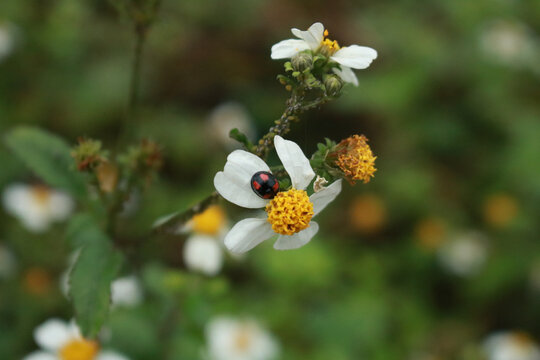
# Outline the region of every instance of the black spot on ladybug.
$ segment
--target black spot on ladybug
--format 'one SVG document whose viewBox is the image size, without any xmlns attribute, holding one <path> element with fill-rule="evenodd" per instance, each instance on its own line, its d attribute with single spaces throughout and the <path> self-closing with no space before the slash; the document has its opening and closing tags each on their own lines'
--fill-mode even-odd
<svg viewBox="0 0 540 360">
<path fill-rule="evenodd" d="M 263 171 L 259 171 L 252 176 L 250 184 L 253 191 L 260 197 L 264 199 L 271 199 L 275 197 L 279 190 L 279 183 L 274 175 L 269 172 Z"/>
</svg>

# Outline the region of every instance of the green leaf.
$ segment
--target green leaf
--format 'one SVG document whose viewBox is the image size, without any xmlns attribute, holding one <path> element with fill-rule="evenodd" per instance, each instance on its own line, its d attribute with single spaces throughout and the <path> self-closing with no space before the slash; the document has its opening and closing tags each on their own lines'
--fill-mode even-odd
<svg viewBox="0 0 540 360">
<path fill-rule="evenodd" d="M 26 126 L 21 126 L 12 130 L 5 135 L 4 140 L 8 148 L 45 182 L 54 187 L 62 188 L 75 196 L 83 195 L 85 191 L 85 183 L 83 177 L 72 169 L 73 160 L 70 155 L 70 147 L 64 140 L 50 133 L 40 129 Z"/>
<path fill-rule="evenodd" d="M 253 145 L 249 140 L 246 135 L 236 128 L 233 128 L 229 133 L 229 137 L 241 143 L 245 146 L 245 148 L 249 150 L 253 147 Z"/>
<path fill-rule="evenodd" d="M 122 256 L 113 246 L 110 240 L 91 220 L 89 216 L 80 216 L 70 224 L 68 234 L 73 243 L 84 245 L 70 275 L 70 296 L 74 306 L 77 323 L 85 337 L 94 338 L 107 318 L 110 306 L 111 283 L 117 276 L 122 263 Z"/>
</svg>

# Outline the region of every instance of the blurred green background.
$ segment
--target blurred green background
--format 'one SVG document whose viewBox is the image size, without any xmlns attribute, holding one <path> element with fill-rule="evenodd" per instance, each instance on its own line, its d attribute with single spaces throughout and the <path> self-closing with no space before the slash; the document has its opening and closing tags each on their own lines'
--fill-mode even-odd
<svg viewBox="0 0 540 360">
<path fill-rule="evenodd" d="M 521 330 L 540 340 L 540 2 L 535 0 L 377 1 L 324 1 L 246 0 L 164 1 L 144 48 L 139 115 L 128 120 L 131 141 L 147 137 L 163 145 L 166 162 L 158 180 L 140 197 L 138 211 L 123 222 L 122 237 L 142 244 L 144 251 L 138 258 L 146 301 L 134 308 L 114 310 L 107 325 L 111 332 L 110 346 L 134 359 L 198 359 L 205 345 L 204 326 L 214 315 L 227 314 L 256 317 L 281 343 L 280 359 L 483 359 L 482 340 L 498 330 Z M 367 185 L 345 186 L 343 193 L 318 219 L 322 229 L 310 244 L 295 251 L 277 252 L 268 241 L 238 260 L 228 256 L 223 270 L 215 278 L 189 273 L 182 259 L 183 236 L 148 235 L 152 223 L 161 215 L 186 208 L 213 190 L 212 177 L 223 165 L 230 148 L 215 138 L 219 125 L 208 121 L 217 105 L 233 101 L 244 106 L 257 136 L 263 135 L 282 110 L 288 94 L 275 79 L 283 70 L 283 62 L 270 60 L 270 45 L 291 36 L 290 27 L 305 28 L 320 20 L 341 45 L 356 44 L 374 47 L 380 55 L 367 70 L 357 71 L 360 86 L 348 88 L 339 100 L 306 114 L 289 135 L 309 155 L 326 136 L 337 141 L 353 134 L 366 134 L 377 159 L 376 177 Z M 0 49 L 0 134 L 21 124 L 41 126 L 75 144 L 78 136 L 101 139 L 106 147 L 114 147 L 126 113 L 133 42 L 132 24 L 105 0 L 82 1 L 62 0 L 3 0 L 0 4 L 0 30 L 8 40 L 5 52 Z M 0 279 L 0 359 L 18 359 L 37 348 L 32 336 L 34 328 L 50 317 L 72 318 L 72 306 L 60 291 L 59 278 L 67 267 L 70 250 L 63 236 L 64 225 L 57 224 L 44 234 L 32 234 L 7 212 L 0 212 L 0 244 L 15 257 L 16 269 Z M 0 190 L 15 182 L 40 182 L 5 147 L 1 147 Z M 232 222 L 242 217 L 241 209 L 223 203 Z M 472 248 L 453 246 L 473 231 Z M 181 309 L 173 324 L 166 324 L 171 308 Z"/>
</svg>

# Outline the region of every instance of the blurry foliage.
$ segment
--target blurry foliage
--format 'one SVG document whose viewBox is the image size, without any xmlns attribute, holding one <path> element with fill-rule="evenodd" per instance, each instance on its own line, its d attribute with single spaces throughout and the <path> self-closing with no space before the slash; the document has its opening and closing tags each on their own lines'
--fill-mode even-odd
<svg viewBox="0 0 540 360">
<path fill-rule="evenodd" d="M 283 359 L 414 359 L 413 354 L 424 353 L 445 358 L 477 359 L 477 346 L 486 334 L 500 329 L 521 329 L 540 339 L 540 292 L 530 284 L 532 266 L 539 261 L 540 207 L 540 51 L 529 65 L 503 63 L 482 47 L 482 36 L 492 22 L 502 20 L 526 25 L 539 48 L 540 1 L 526 0 L 355 2 L 291 1 L 164 1 L 148 39 L 143 64 L 140 114 L 127 122 L 134 141 L 150 138 L 163 146 L 164 162 L 160 178 L 138 200 L 138 211 L 118 223 L 118 247 L 140 249 L 138 257 L 128 259 L 120 271 L 138 271 L 145 285 L 146 302 L 135 309 L 115 309 L 106 324 L 111 333 L 110 346 L 135 359 L 196 359 L 204 345 L 204 325 L 215 314 L 253 315 L 266 324 L 281 342 Z M 182 236 L 149 235 L 150 226 L 157 217 L 189 206 L 212 191 L 212 175 L 223 166 L 228 151 L 209 139 L 206 118 L 214 106 L 231 99 L 242 102 L 254 118 L 260 136 L 281 112 L 287 95 L 275 77 L 284 64 L 270 60 L 270 45 L 290 35 L 289 27 L 305 28 L 315 20 L 321 20 L 341 43 L 358 43 L 378 49 L 379 57 L 368 70 L 358 72 L 360 87 L 346 87 L 346 93 L 324 110 L 305 113 L 290 135 L 309 154 L 326 137 L 338 140 L 355 133 L 366 133 L 377 159 L 377 176 L 367 185 L 347 189 L 320 219 L 321 231 L 310 245 L 291 252 L 276 252 L 266 243 L 239 260 L 228 258 L 223 274 L 211 279 L 186 272 L 181 260 Z M 84 190 L 78 173 L 66 172 L 70 147 L 80 135 L 100 139 L 113 153 L 126 114 L 133 35 L 127 20 L 106 1 L 7 1 L 0 2 L 0 21 L 14 25 L 16 42 L 12 54 L 0 60 L 0 131 L 5 147 L 0 148 L 0 189 L 14 182 L 45 182 L 77 194 Z M 31 333 L 38 324 L 51 316 L 73 317 L 72 307 L 57 286 L 73 244 L 62 236 L 61 224 L 42 235 L 31 234 L 5 212 L 0 215 L 0 243 L 12 249 L 18 261 L 16 276 L 0 280 L 0 359 L 17 359 L 36 348 Z M 445 241 L 458 229 L 476 229 L 485 233 L 489 241 L 488 260 L 479 272 L 463 279 L 447 272 L 437 260 L 436 250 L 418 239 L 418 225 L 431 218 L 444 219 L 440 236 Z M 349 221 L 352 200 L 369 192 L 386 208 L 381 227 L 367 233 Z M 486 212 L 505 212 L 488 200 L 499 193 L 513 200 L 516 211 L 501 224 L 490 222 Z M 69 229 L 89 225 L 84 218 L 73 218 Z M 111 278 L 120 267 L 116 257 L 110 262 Z M 231 219 L 241 218 L 238 208 L 227 207 Z M 107 250 L 94 248 L 96 258 L 113 255 Z M 36 125 L 48 131 L 40 132 L 19 125 Z M 97 215 L 104 209 L 87 204 Z M 106 290 L 94 300 L 104 302 Z M 52 155 L 57 161 L 44 165 Z"/>
</svg>

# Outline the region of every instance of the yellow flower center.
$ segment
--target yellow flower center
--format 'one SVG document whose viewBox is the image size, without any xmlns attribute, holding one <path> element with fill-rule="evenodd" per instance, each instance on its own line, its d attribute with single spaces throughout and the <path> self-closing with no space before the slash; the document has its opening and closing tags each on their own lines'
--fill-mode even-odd
<svg viewBox="0 0 540 360">
<path fill-rule="evenodd" d="M 327 29 L 324 32 L 324 38 L 321 44 L 319 51 L 325 55 L 330 56 L 340 49 L 340 47 L 337 41 L 335 40 L 330 40 L 328 37 L 329 33 Z"/>
<path fill-rule="evenodd" d="M 268 215 L 267 221 L 272 224 L 272 229 L 277 233 L 283 235 L 292 235 L 307 228 L 313 215 L 313 204 L 310 200 L 305 190 L 298 190 L 293 188 L 285 192 L 279 192 L 267 205 L 265 209 Z"/>
<path fill-rule="evenodd" d="M 251 341 L 251 332 L 249 327 L 245 326 L 244 326 L 235 334 L 234 343 L 235 348 L 239 351 L 243 352 L 247 351 L 250 345 Z"/>
<path fill-rule="evenodd" d="M 96 342 L 82 339 L 77 339 L 71 341 L 64 346 L 60 351 L 60 358 L 63 360 L 93 360 L 97 354 L 99 350 L 99 346 Z"/>
<path fill-rule="evenodd" d="M 196 215 L 192 219 L 192 225 L 193 231 L 204 234 L 213 235 L 217 235 L 224 226 L 226 221 L 226 217 L 224 212 L 221 207 L 217 206 L 211 206 L 201 213 Z"/>
<path fill-rule="evenodd" d="M 48 187 L 40 185 L 35 185 L 37 186 L 33 186 L 31 190 L 31 194 L 36 203 L 40 205 L 40 206 L 44 206 L 49 202 L 51 195 L 51 191 Z"/>
<path fill-rule="evenodd" d="M 346 139 L 341 142 L 338 147 L 340 147 L 336 162 L 337 166 L 341 169 L 348 180 L 353 184 L 358 180 L 362 180 L 364 183 L 368 183 L 376 170 L 374 166 L 376 157 L 373 154 L 367 142 L 367 138 L 363 136 L 354 135 Z"/>
</svg>

